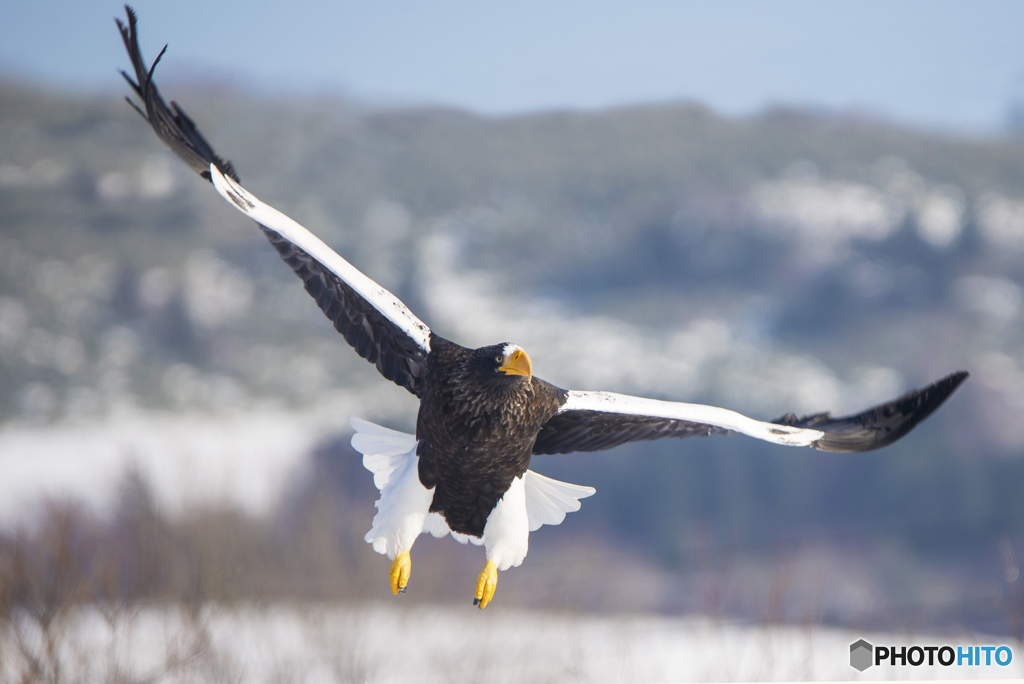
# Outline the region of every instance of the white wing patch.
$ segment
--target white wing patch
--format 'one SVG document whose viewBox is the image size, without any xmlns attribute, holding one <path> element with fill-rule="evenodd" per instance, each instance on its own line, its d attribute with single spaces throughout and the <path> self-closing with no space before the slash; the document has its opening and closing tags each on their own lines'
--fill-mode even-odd
<svg viewBox="0 0 1024 684">
<path fill-rule="evenodd" d="M 596 493 L 596 488 L 572 484 L 552 479 L 529 470 L 524 475 L 526 503 L 530 532 L 535 531 L 543 525 L 558 525 L 564 520 L 566 513 L 578 511 L 581 507 L 580 499 L 588 497 Z"/>
<path fill-rule="evenodd" d="M 225 176 L 211 163 L 210 172 L 212 181 L 219 194 L 237 209 L 262 225 L 278 233 L 314 258 L 338 277 L 417 343 L 423 351 L 429 352 L 430 329 L 412 313 L 399 299 L 361 272 L 340 256 L 307 229 L 284 214 L 262 202 L 233 180 Z"/>
<path fill-rule="evenodd" d="M 620 414 L 658 417 L 711 425 L 774 443 L 789 446 L 809 446 L 825 434 L 817 430 L 780 425 L 758 421 L 727 409 L 705 405 L 669 402 L 598 391 L 569 391 L 566 402 L 559 408 L 559 413 L 574 410 L 584 410 Z"/>
</svg>

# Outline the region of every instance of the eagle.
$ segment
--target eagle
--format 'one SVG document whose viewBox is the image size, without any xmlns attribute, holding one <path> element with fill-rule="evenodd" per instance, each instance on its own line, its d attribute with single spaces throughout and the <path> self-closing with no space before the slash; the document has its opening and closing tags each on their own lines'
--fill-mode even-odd
<svg viewBox="0 0 1024 684">
<path fill-rule="evenodd" d="M 416 396 L 420 401 L 414 437 L 351 417 L 353 447 L 360 452 L 381 493 L 367 542 L 390 559 L 389 584 L 394 594 L 406 591 L 411 571 L 410 552 L 418 535 L 426 532 L 484 546 L 487 560 L 475 586 L 474 604 L 484 609 L 494 596 L 498 572 L 520 565 L 527 554 L 529 534 L 544 524 L 558 524 L 596 490 L 547 478 L 528 469 L 533 455 L 605 450 L 633 441 L 739 433 L 773 443 L 836 452 L 865 452 L 896 442 L 939 407 L 969 374 L 962 371 L 859 414 L 837 418 L 825 413 L 801 417 L 791 414 L 766 423 L 724 408 L 630 396 L 602 391 L 565 390 L 534 376 L 532 359 L 522 347 L 506 342 L 469 350 L 435 333 L 391 293 L 363 274 L 300 224 L 266 204 L 242 187 L 232 164 L 219 156 L 177 102 L 166 104 L 153 80 L 154 69 L 167 50 L 167 45 L 148 68 L 139 49 L 136 13 L 126 4 L 127 25 L 115 18 L 135 74 L 121 72 L 142 104 L 126 99 L 173 152 L 239 211 L 252 218 L 336 329 L 360 356 L 376 366 L 382 376 Z"/>
</svg>

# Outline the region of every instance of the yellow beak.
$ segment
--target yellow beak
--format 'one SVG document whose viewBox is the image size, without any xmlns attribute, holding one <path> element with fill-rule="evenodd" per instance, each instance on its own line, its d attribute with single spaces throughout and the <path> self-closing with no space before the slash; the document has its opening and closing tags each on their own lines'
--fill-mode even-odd
<svg viewBox="0 0 1024 684">
<path fill-rule="evenodd" d="M 505 364 L 498 369 L 506 374 L 523 376 L 532 381 L 532 363 L 529 356 L 522 350 L 520 349 L 513 352 L 511 356 L 507 359 Z"/>
</svg>

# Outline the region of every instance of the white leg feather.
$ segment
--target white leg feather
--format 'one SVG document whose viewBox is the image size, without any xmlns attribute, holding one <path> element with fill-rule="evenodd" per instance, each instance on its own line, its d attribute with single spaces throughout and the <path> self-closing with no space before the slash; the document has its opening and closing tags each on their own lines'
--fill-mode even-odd
<svg viewBox="0 0 1024 684">
<path fill-rule="evenodd" d="M 416 450 L 417 443 L 413 436 L 387 429 L 359 419 L 350 419 L 350 423 L 357 431 L 352 440 L 352 447 L 364 454 L 363 465 L 374 474 L 375 485 L 380 489 L 381 495 L 375 505 L 378 510 L 370 530 L 364 538 L 378 553 L 385 554 L 392 560 L 402 553 L 411 550 L 417 536 L 424 531 L 430 518 L 429 531 L 437 537 L 447 532 L 447 525 L 434 519 L 441 517 L 429 512 L 435 490 L 425 488 L 419 480 Z"/>
<path fill-rule="evenodd" d="M 504 571 L 511 567 L 518 567 L 527 555 L 530 526 L 526 503 L 526 487 L 523 479 L 517 476 L 489 516 L 485 526 L 483 540 L 488 561 L 492 561 L 500 571 Z"/>
</svg>

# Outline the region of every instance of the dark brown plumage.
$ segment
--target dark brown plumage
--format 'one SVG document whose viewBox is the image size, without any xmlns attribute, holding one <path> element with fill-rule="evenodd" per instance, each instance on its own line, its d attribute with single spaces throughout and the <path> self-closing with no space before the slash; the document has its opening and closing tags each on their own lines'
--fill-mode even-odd
<svg viewBox="0 0 1024 684">
<path fill-rule="evenodd" d="M 499 368 L 505 343 L 471 350 L 432 334 L 425 384 L 417 420 L 417 430 L 420 482 L 428 488 L 436 487 L 431 511 L 443 514 L 450 528 L 456 532 L 481 537 L 488 515 L 514 479 L 527 471 L 538 431 L 557 412 L 565 397 L 565 392 L 538 378 L 504 374 Z"/>
</svg>

